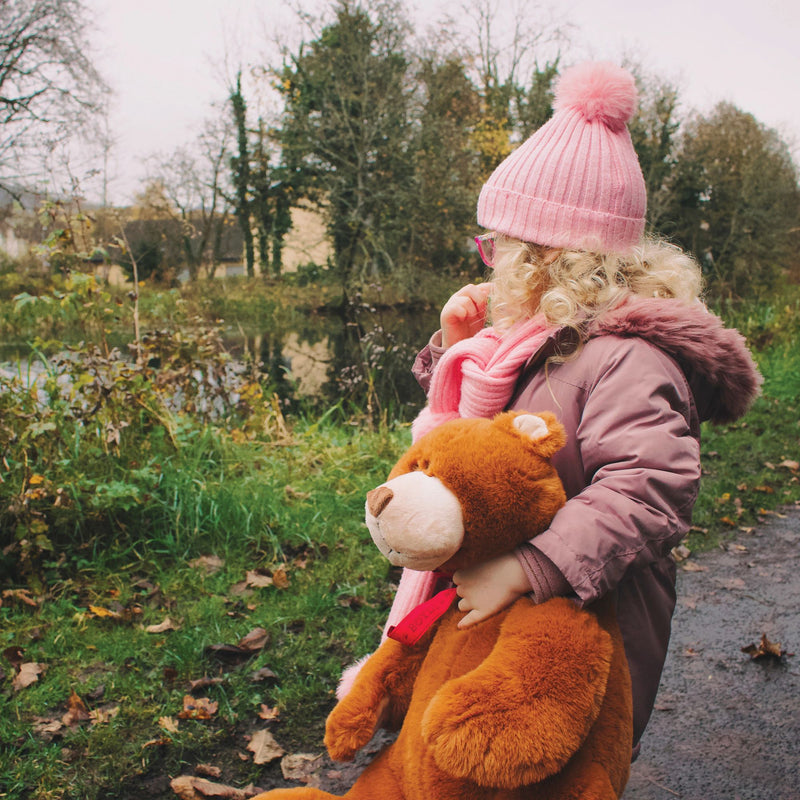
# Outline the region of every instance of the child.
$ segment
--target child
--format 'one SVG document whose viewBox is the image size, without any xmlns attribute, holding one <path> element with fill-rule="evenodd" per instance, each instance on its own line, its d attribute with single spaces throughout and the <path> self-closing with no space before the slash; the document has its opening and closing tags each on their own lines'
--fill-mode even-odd
<svg viewBox="0 0 800 800">
<path fill-rule="evenodd" d="M 428 394 L 428 405 L 414 424 L 415 437 L 453 416 L 491 416 L 505 409 L 554 412 L 567 430 L 568 444 L 553 459 L 570 498 L 549 529 L 512 553 L 454 575 L 464 627 L 477 623 L 528 592 L 538 603 L 560 594 L 587 605 L 609 592 L 614 593 L 632 678 L 634 697 L 634 755 L 651 712 L 666 653 L 675 598 L 675 565 L 669 551 L 687 534 L 700 478 L 700 422 L 727 422 L 743 414 L 758 392 L 760 378 L 739 333 L 727 329 L 700 303 L 701 277 L 696 263 L 674 246 L 644 238 L 646 195 L 643 177 L 625 124 L 636 109 L 636 88 L 631 74 L 609 63 L 588 63 L 566 71 L 558 85 L 554 117 L 499 165 L 481 190 L 477 222 L 490 232 L 477 238 L 480 254 L 494 273 L 492 283 L 463 287 L 443 306 L 440 330 L 417 358 L 413 371 Z M 432 592 L 435 579 L 432 575 L 405 571 L 386 628 Z"/>
</svg>

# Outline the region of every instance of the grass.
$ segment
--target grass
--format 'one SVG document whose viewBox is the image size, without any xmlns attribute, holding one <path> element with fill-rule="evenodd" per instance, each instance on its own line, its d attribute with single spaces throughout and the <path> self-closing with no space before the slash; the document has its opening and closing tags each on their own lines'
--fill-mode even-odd
<svg viewBox="0 0 800 800">
<path fill-rule="evenodd" d="M 285 421 L 268 403 L 246 420 L 230 414 L 222 424 L 179 415 L 170 421 L 153 414 L 123 415 L 134 395 L 131 386 L 119 384 L 115 424 L 126 422 L 119 453 L 91 441 L 86 423 L 72 429 L 62 418 L 46 439 L 30 432 L 34 412 L 26 406 L 15 416 L 3 409 L 3 425 L 17 425 L 33 442 L 15 469 L 0 468 L 0 493 L 7 504 L 21 494 L 20 475 L 42 474 L 46 482 L 26 489 L 32 498 L 39 487 L 49 487 L 38 508 L 32 499 L 28 524 L 48 518 L 52 550 L 43 545 L 23 564 L 7 553 L 0 557 L 0 671 L 0 797 L 26 800 L 173 797 L 167 779 L 207 762 L 222 767 L 221 781 L 239 786 L 273 779 L 278 766 L 257 766 L 245 747 L 251 734 L 268 726 L 288 752 L 321 751 L 322 729 L 341 667 L 376 647 L 397 576 L 373 547 L 362 521 L 364 493 L 383 479 L 410 439 L 407 427 L 365 429 L 335 408 L 325 415 L 296 415 Z M 798 475 L 800 380 L 799 316 L 796 292 L 766 306 L 720 309 L 758 348 L 757 357 L 766 379 L 763 396 L 743 420 L 723 427 L 704 426 L 702 454 L 704 474 L 689 545 L 694 552 L 719 544 L 734 531 L 749 528 L 800 498 Z M 221 658 L 215 645 L 236 646 L 257 627 L 268 632 L 265 645 L 237 663 Z M 47 667 L 34 683 L 17 691 L 12 686 L 19 660 Z M 208 719 L 181 718 L 187 695 L 216 704 Z M 95 717 L 70 725 L 63 722 L 73 691 Z M 66 508 L 51 508 L 56 486 L 71 488 L 73 501 Z M 251 572 L 273 577 L 273 586 L 243 585 Z M 278 721 L 261 719 L 262 705 L 279 710 Z M 173 630 L 147 632 L 170 618 Z M 205 677 L 215 680 L 191 692 L 191 684 Z M 153 410 L 157 400 L 133 385 Z M 0 530 L 4 548 L 17 534 Z M 207 567 L 209 555 L 220 558 L 215 568 Z M 18 452 L 10 440 L 5 457 Z"/>
<path fill-rule="evenodd" d="M 391 599 L 390 568 L 375 550 L 362 523 L 364 491 L 380 481 L 405 444 L 407 430 L 366 433 L 345 425 L 302 422 L 293 427 L 291 442 L 276 446 L 228 442 L 200 482 L 193 472 L 192 489 L 176 484 L 165 495 L 185 495 L 182 507 L 173 509 L 177 520 L 192 506 L 203 508 L 180 525 L 181 535 L 166 530 L 132 547 L 75 553 L 68 568 L 44 565 L 51 578 L 37 608 L 7 596 L 0 611 L 0 646 L 22 648 L 25 661 L 46 665 L 47 671 L 36 683 L 19 691 L 11 690 L 9 664 L 0 701 L 0 785 L 7 798 L 99 798 L 122 779 L 150 773 L 176 774 L 222 747 L 231 779 L 245 783 L 258 777 L 259 769 L 235 756 L 246 749 L 246 735 L 265 725 L 257 715 L 262 703 L 281 710 L 280 739 L 289 751 L 318 745 L 337 676 L 345 664 L 374 648 Z M 61 729 L 51 743 L 36 727 L 62 719 L 73 689 L 91 708 L 116 710 L 108 722 Z M 210 720 L 178 720 L 190 682 L 208 675 L 223 680 L 201 691 L 219 706 Z M 269 633 L 268 645 L 241 664 L 231 665 L 210 655 L 213 645 L 234 645 L 259 626 Z M 249 570 L 274 571 L 281 567 L 289 578 L 287 587 L 241 587 Z M 225 563 L 212 573 L 194 559 L 215 554 Z M 150 634 L 145 629 L 170 617 L 178 629 Z M 251 678 L 266 667 L 277 677 L 259 683 Z M 178 721 L 178 731 L 165 732 L 163 717 Z M 249 514 L 250 526 L 239 524 Z"/>
</svg>

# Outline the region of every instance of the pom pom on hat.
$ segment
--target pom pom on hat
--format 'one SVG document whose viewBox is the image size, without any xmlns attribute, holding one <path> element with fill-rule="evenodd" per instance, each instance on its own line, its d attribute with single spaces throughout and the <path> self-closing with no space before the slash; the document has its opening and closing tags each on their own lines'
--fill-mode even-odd
<svg viewBox="0 0 800 800">
<path fill-rule="evenodd" d="M 645 229 L 646 191 L 642 174 L 626 123 L 636 111 L 637 95 L 634 77 L 622 68 L 607 62 L 589 62 L 567 69 L 557 84 L 554 116 L 498 165 L 483 187 L 478 202 L 477 216 L 480 226 L 520 240 L 553 247 L 602 252 L 627 252 L 641 241 Z"/>
<path fill-rule="evenodd" d="M 588 122 L 599 120 L 614 130 L 620 130 L 636 111 L 638 95 L 634 78 L 628 71 L 610 62 L 588 63 L 576 65 L 565 72 L 556 87 L 554 109 L 577 108 Z"/>
</svg>

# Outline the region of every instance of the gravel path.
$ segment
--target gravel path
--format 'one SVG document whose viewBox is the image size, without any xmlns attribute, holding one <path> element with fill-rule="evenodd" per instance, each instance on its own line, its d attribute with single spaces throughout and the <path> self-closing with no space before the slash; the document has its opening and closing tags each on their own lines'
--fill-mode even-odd
<svg viewBox="0 0 800 800">
<path fill-rule="evenodd" d="M 679 601 L 674 620 L 671 646 L 653 716 L 644 737 L 641 757 L 635 764 L 623 800 L 800 800 L 800 509 L 791 509 L 783 517 L 771 516 L 751 534 L 742 533 L 725 547 L 689 560 L 699 571 L 680 570 L 678 585 Z M 752 659 L 741 648 L 760 642 L 763 635 L 788 653 L 779 659 L 768 657 Z"/>
</svg>

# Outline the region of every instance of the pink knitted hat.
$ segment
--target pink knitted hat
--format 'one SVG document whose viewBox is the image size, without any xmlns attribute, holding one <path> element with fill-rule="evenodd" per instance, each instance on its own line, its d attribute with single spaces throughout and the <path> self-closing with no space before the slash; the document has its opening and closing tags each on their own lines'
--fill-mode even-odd
<svg viewBox="0 0 800 800">
<path fill-rule="evenodd" d="M 626 124 L 637 108 L 637 93 L 633 76 L 621 67 L 605 62 L 589 62 L 567 69 L 557 84 L 554 116 L 501 163 L 483 186 L 478 202 L 478 223 L 483 227 L 525 241 L 556 247 L 604 252 L 625 252 L 640 241 L 645 226 L 646 194 L 644 180 Z"/>
</svg>

